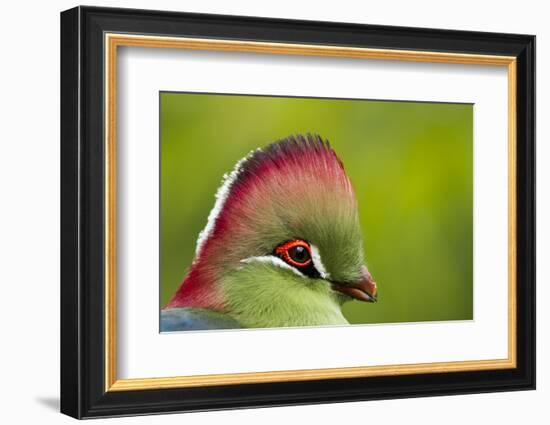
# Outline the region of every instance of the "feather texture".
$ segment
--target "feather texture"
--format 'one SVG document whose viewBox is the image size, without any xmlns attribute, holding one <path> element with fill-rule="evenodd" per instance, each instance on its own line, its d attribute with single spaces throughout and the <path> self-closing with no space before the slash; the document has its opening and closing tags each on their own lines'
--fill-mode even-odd
<svg viewBox="0 0 550 425">
<path fill-rule="evenodd" d="M 241 324 L 231 317 L 227 315 L 209 310 L 204 309 L 182 308 L 161 310 L 160 323 L 160 328 L 161 332 L 168 332 L 194 330 L 229 329 L 235 329 L 242 328 Z"/>
<path fill-rule="evenodd" d="M 328 142 L 316 135 L 307 134 L 288 137 L 256 150 L 239 161 L 233 171 L 226 175 L 216 195 L 216 202 L 198 239 L 195 259 L 186 278 L 166 308 L 189 307 L 224 312 L 236 318 L 245 326 L 295 326 L 319 323 L 346 323 L 339 308 L 340 297 L 332 295 L 329 283 L 321 278 L 313 287 L 309 279 L 270 262 L 246 262 L 251 258 L 263 258 L 272 254 L 274 248 L 284 241 L 298 238 L 308 241 L 314 249 L 314 262 L 322 271 L 322 277 L 343 282 L 352 281 L 360 276 L 363 259 L 362 234 L 360 228 L 355 193 L 342 163 Z M 286 303 L 288 308 L 275 308 L 274 303 Z M 287 293 L 279 288 L 288 288 Z"/>
</svg>

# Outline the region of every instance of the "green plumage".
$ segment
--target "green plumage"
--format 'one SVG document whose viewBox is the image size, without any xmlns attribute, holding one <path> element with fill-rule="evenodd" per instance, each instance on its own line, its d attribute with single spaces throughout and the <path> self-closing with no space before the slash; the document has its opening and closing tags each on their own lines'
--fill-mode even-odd
<svg viewBox="0 0 550 425">
<path fill-rule="evenodd" d="M 227 313 L 245 327 L 255 328 L 309 326 L 321 325 L 339 325 L 348 323 L 342 314 L 340 307 L 343 300 L 341 296 L 330 289 L 330 284 L 322 279 L 306 279 L 295 274 L 291 271 L 274 266 L 268 263 L 252 263 L 229 274 L 223 282 L 223 286 L 227 299 Z"/>
<path fill-rule="evenodd" d="M 341 311 L 341 305 L 355 294 L 340 290 L 349 284 L 353 285 L 371 278 L 364 266 L 363 243 L 355 195 L 342 164 L 328 144 L 319 137 L 309 135 L 289 138 L 272 144 L 239 162 L 218 193 L 216 206 L 202 235 L 189 280 L 184 282 L 168 308 L 189 307 L 215 310 L 233 320 L 242 327 L 257 328 L 348 324 Z M 309 274 L 277 256 L 274 250 L 282 244 L 298 239 L 307 244 L 315 273 Z M 181 310 L 178 314 L 186 315 L 187 311 Z"/>
</svg>

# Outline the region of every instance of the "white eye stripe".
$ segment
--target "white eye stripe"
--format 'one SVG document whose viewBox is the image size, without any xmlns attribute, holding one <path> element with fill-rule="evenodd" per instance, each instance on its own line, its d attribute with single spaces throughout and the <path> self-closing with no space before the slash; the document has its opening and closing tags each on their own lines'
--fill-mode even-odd
<svg viewBox="0 0 550 425">
<path fill-rule="evenodd" d="M 311 244 L 310 246 L 312 255 L 312 260 L 315 268 L 319 273 L 323 279 L 329 279 L 330 277 L 329 273 L 326 270 L 323 263 L 322 262 L 319 250 L 315 245 Z"/>
<path fill-rule="evenodd" d="M 302 278 L 306 278 L 307 276 L 303 274 L 297 269 L 291 266 L 279 258 L 274 256 L 258 256 L 254 257 L 251 257 L 241 260 L 242 263 L 252 263 L 256 262 L 263 263 L 269 263 L 278 267 L 290 270 Z"/>
<path fill-rule="evenodd" d="M 306 278 L 307 276 L 302 273 L 294 267 L 288 264 L 280 258 L 273 256 L 269 255 L 267 256 L 261 256 L 251 257 L 241 260 L 242 263 L 252 263 L 254 262 L 269 263 L 278 267 L 290 270 L 296 274 L 301 277 Z M 319 250 L 315 245 L 310 245 L 311 249 L 313 265 L 323 279 L 330 279 L 330 274 L 326 270 L 322 262 Z"/>
</svg>

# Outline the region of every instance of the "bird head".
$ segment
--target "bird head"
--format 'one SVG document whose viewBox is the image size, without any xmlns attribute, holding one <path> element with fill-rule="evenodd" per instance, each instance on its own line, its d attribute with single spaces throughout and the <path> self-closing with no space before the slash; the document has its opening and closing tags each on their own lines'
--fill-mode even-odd
<svg viewBox="0 0 550 425">
<path fill-rule="evenodd" d="M 341 305 L 348 300 L 355 299 L 370 302 L 376 301 L 376 285 L 364 263 L 363 243 L 356 198 L 350 181 L 341 162 L 328 142 L 315 135 L 292 136 L 256 150 L 238 162 L 233 171 L 225 176 L 206 226 L 198 238 L 195 259 L 186 278 L 167 307 L 200 307 L 226 312 L 248 327 L 302 326 L 347 323 L 341 312 Z"/>
</svg>

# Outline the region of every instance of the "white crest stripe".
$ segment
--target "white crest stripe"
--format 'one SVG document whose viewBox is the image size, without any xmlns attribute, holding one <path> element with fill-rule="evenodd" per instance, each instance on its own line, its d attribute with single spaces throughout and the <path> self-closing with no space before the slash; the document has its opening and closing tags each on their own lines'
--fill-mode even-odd
<svg viewBox="0 0 550 425">
<path fill-rule="evenodd" d="M 199 234 L 196 244 L 195 258 L 198 258 L 206 241 L 210 236 L 214 228 L 217 219 L 229 195 L 232 186 L 242 169 L 245 162 L 255 153 L 262 150 L 260 148 L 250 151 L 249 154 L 239 160 L 236 164 L 233 170 L 229 173 L 224 174 L 221 185 L 218 189 L 215 196 L 216 200 L 214 206 L 208 215 L 207 224 Z"/>
</svg>

